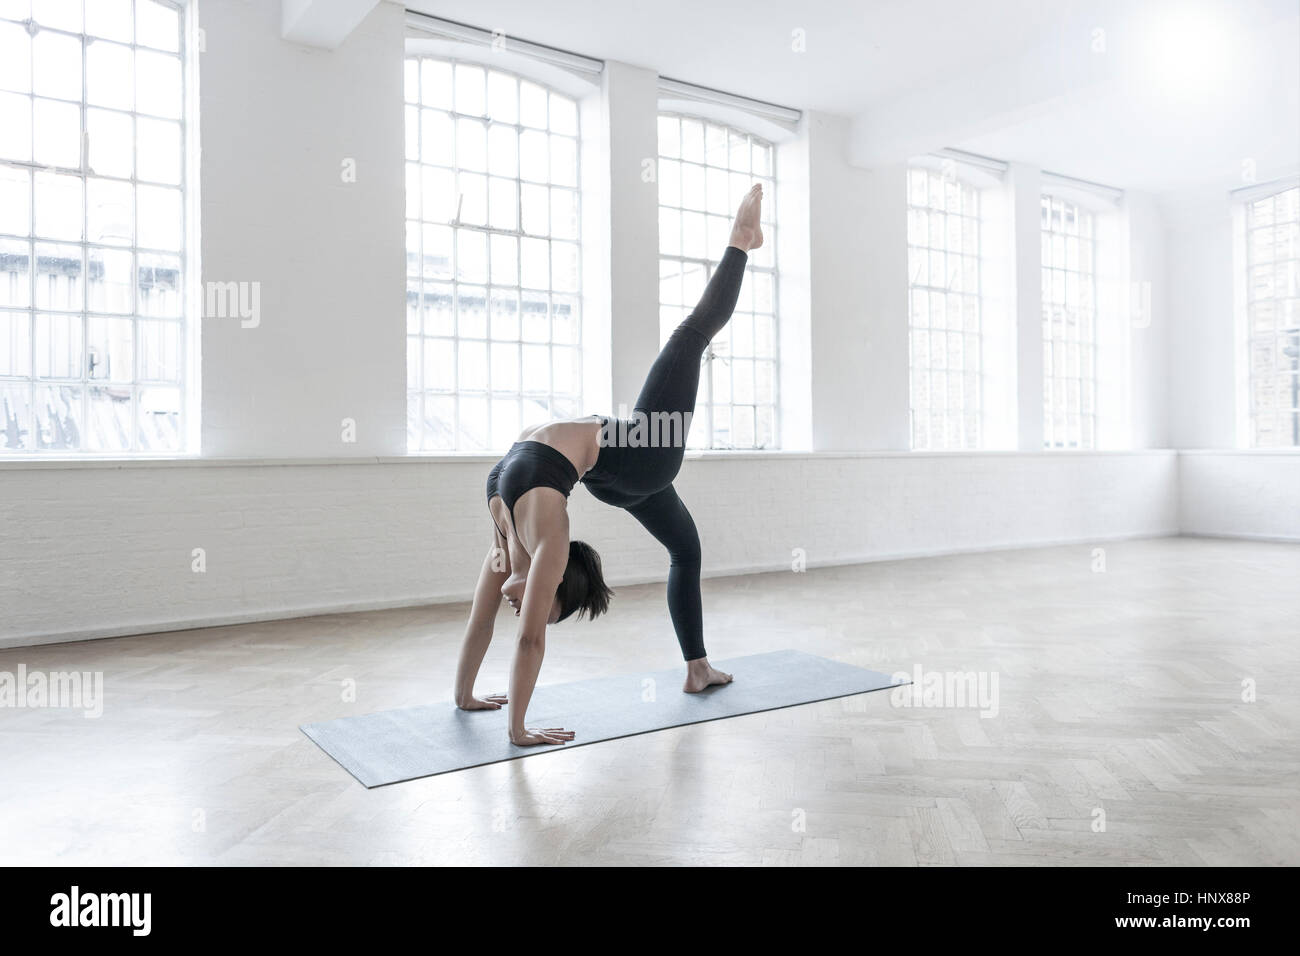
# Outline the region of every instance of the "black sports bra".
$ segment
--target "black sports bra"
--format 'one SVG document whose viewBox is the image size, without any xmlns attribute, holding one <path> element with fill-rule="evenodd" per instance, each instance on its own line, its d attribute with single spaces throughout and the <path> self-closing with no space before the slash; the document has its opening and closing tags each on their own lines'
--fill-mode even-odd
<svg viewBox="0 0 1300 956">
<path fill-rule="evenodd" d="M 514 443 L 507 453 L 490 471 L 486 487 L 488 501 L 499 495 L 505 503 L 514 522 L 513 507 L 523 494 L 536 487 L 553 488 L 568 497 L 579 478 L 576 468 L 564 454 L 551 446 L 537 441 L 527 440 Z M 498 532 L 507 537 L 497 524 Z"/>
</svg>

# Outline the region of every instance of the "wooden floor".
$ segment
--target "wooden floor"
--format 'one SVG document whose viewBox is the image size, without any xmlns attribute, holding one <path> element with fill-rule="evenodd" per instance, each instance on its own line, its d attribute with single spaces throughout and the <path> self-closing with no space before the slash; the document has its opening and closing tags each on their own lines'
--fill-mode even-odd
<svg viewBox="0 0 1300 956">
<path fill-rule="evenodd" d="M 688 864 L 1089 865 L 1300 864 L 1300 545 L 1166 538 L 1107 544 L 1101 574 L 1091 545 L 947 557 L 707 581 L 707 640 L 714 659 L 790 647 L 885 671 L 970 672 L 998 677 L 998 713 L 985 719 L 974 707 L 897 707 L 886 692 L 653 733 L 367 791 L 297 730 L 303 722 L 447 699 L 465 606 L 387 611 L 2 651 L 0 671 L 103 671 L 106 701 L 98 721 L 67 710 L 0 709 L 0 862 L 46 864 Z M 596 623 L 552 629 L 543 683 L 669 667 L 678 657 L 658 585 L 621 589 L 611 614 Z M 504 615 L 480 690 L 505 687 L 513 619 Z M 1256 700 L 1243 702 L 1243 681 L 1254 681 Z M 343 702 L 344 682 L 355 682 L 356 702 Z"/>
</svg>

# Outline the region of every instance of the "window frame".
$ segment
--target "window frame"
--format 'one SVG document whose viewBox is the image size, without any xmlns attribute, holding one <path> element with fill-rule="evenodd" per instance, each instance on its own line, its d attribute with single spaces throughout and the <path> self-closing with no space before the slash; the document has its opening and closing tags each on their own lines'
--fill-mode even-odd
<svg viewBox="0 0 1300 956">
<path fill-rule="evenodd" d="M 734 175 L 730 166 L 710 165 L 707 160 L 697 162 L 677 156 L 666 156 L 662 151 L 659 126 L 663 119 L 677 120 L 679 126 L 684 121 L 700 123 L 706 137 L 708 126 L 714 126 L 725 131 L 729 139 L 732 135 L 745 136 L 751 155 L 756 143 L 769 150 L 771 165 L 767 175 L 759 176 L 749 171 L 750 180 L 764 182 L 764 209 L 771 212 L 765 222 L 764 246 L 770 248 L 771 265 L 756 265 L 750 257 L 746 270 L 771 276 L 772 347 L 770 356 L 751 355 L 743 358 L 755 365 L 759 361 L 771 364 L 771 402 L 758 402 L 756 374 L 750 403 L 739 403 L 734 400 L 734 387 L 727 403 L 715 403 L 713 396 L 713 364 L 715 360 L 729 362 L 735 356 L 719 354 L 710 342 L 702 358 L 701 385 L 694 421 L 702 417 L 707 442 L 699 443 L 700 429 L 692 427 L 689 447 L 695 450 L 760 451 L 781 450 L 781 444 L 780 267 L 776 238 L 779 227 L 775 214 L 778 183 L 778 143 L 734 121 L 662 106 L 656 112 L 656 170 L 666 161 L 697 166 L 704 170 L 715 169 Z M 721 404 L 730 409 L 751 407 L 754 411 L 754 445 L 715 444 L 715 408 Z M 697 266 L 704 270 L 704 284 L 708 282 L 721 259 L 721 251 L 715 256 L 691 256 L 683 252 L 664 254 L 661 240 L 655 251 L 661 280 L 664 261 L 678 262 L 682 267 Z M 771 407 L 771 440 L 769 444 L 758 445 L 758 409 Z M 656 181 L 656 208 L 659 217 L 666 208 L 679 214 L 689 212 L 707 216 L 722 215 L 705 209 L 665 205 Z M 670 331 L 661 325 L 661 345 Z M 658 308 L 678 308 L 675 304 L 666 307 L 661 297 Z M 734 437 L 734 411 L 729 432 Z M 683 303 L 681 308 L 688 311 L 694 303 Z M 734 215 L 734 208 L 725 214 L 729 221 Z"/>
<path fill-rule="evenodd" d="M 31 74 L 27 91 L 5 90 L 5 95 L 25 97 L 32 112 L 31 159 L 0 158 L 0 167 L 27 171 L 29 176 L 27 236 L 4 235 L 5 241 L 26 242 L 28 251 L 27 304 L 0 306 L 0 311 L 28 316 L 28 375 L 0 377 L 0 386 L 28 388 L 28 447 L 12 448 L 0 443 L 0 461 L 19 461 L 37 458 L 80 459 L 174 457 L 195 454 L 198 444 L 198 371 L 195 360 L 198 339 L 197 276 L 190 271 L 197 257 L 195 148 L 198 119 L 192 102 L 196 49 L 192 41 L 192 7 L 188 0 L 151 0 L 177 14 L 176 50 L 140 44 L 138 0 L 131 0 L 131 40 L 125 41 L 87 32 L 85 4 L 81 5 L 81 30 L 41 24 L 30 9 L 25 20 L 2 19 L 7 24 L 26 25 L 33 39 L 46 32 L 79 40 L 81 89 L 78 100 L 36 93 L 37 59 L 33 43 L 28 65 Z M 76 178 L 80 187 L 80 239 L 65 239 L 39 235 L 37 228 L 36 180 L 42 173 Z M 53 165 L 36 160 L 35 109 L 40 100 L 77 105 L 80 150 L 78 166 Z M 90 102 L 87 65 L 90 43 L 98 41 L 130 49 L 132 60 L 132 101 L 129 108 Z M 72 309 L 38 306 L 38 245 L 76 247 L 80 253 L 81 308 Z M 93 179 L 129 185 L 132 191 L 132 240 L 125 244 L 112 244 L 90 238 L 90 184 Z M 80 323 L 79 374 L 75 376 L 38 375 L 38 315 L 74 317 Z M 137 99 L 138 83 L 134 70 L 140 50 L 179 60 L 179 109 L 175 117 L 143 111 Z M 92 140 L 87 118 L 91 109 L 130 118 L 131 175 L 96 173 L 92 167 Z M 129 447 L 99 449 L 89 447 L 91 390 L 130 388 Z M 131 371 L 129 380 L 92 377 L 91 317 L 131 322 Z M 91 308 L 93 252 L 129 252 L 132 309 L 126 313 Z M 144 246 L 139 237 L 139 192 L 141 187 L 174 190 L 179 194 L 176 250 Z M 39 446 L 41 424 L 35 395 L 38 388 L 76 388 L 78 447 Z M 140 119 L 175 123 L 178 129 L 178 178 L 175 183 L 140 178 Z M 166 257 L 177 261 L 177 278 L 173 291 L 178 303 L 176 316 L 141 314 L 141 257 Z M 175 447 L 141 447 L 141 394 L 158 388 L 176 391 Z M 142 322 L 159 323 L 176 329 L 175 380 L 142 378 Z"/>
<path fill-rule="evenodd" d="M 1100 434 L 1099 385 L 1100 377 L 1100 311 L 1098 293 L 1099 222 L 1097 213 L 1083 204 L 1045 189 L 1040 196 L 1040 302 L 1043 343 L 1043 450 L 1098 450 Z M 1068 284 L 1072 275 L 1077 277 L 1080 317 L 1086 312 L 1090 317 L 1090 337 L 1084 340 L 1083 325 L 1075 318 L 1077 335 L 1073 338 L 1051 334 L 1056 323 L 1048 310 L 1058 310 L 1064 315 L 1069 309 Z M 1064 383 L 1066 393 L 1065 434 L 1059 437 L 1053 424 L 1053 386 L 1058 382 Z M 1067 357 L 1071 344 L 1078 347 L 1078 375 L 1057 375 L 1055 354 L 1058 343 Z M 1091 252 L 1090 270 L 1069 268 L 1068 244 L 1071 238 L 1078 241 L 1077 262 L 1081 263 L 1085 240 Z M 1069 383 L 1079 382 L 1079 403 L 1076 441 L 1069 405 Z M 1053 301 L 1051 281 L 1053 271 L 1062 274 L 1063 302 Z M 1062 230 L 1051 229 L 1053 210 L 1060 203 Z M 1091 350 L 1091 375 L 1083 376 L 1084 348 Z M 1073 234 L 1064 228 L 1066 211 L 1074 211 L 1075 227 Z M 1053 252 L 1055 236 L 1061 237 L 1063 253 L 1059 265 Z M 1091 388 L 1091 411 L 1084 411 L 1084 384 Z M 1084 236 L 1084 222 L 1089 228 Z"/>
<path fill-rule="evenodd" d="M 1265 230 L 1276 230 L 1280 224 L 1300 231 L 1300 184 L 1293 182 L 1263 196 L 1257 196 L 1243 202 L 1244 273 L 1243 277 L 1245 316 L 1242 346 L 1245 351 L 1245 406 L 1246 444 L 1253 449 L 1300 449 L 1300 355 L 1294 358 L 1291 372 L 1284 372 L 1279 351 L 1284 340 L 1291 337 L 1300 347 L 1300 279 L 1294 280 L 1291 289 L 1279 288 L 1279 268 L 1290 264 L 1292 275 L 1300 274 L 1300 241 L 1287 248 L 1274 236 L 1269 246 L 1270 256 L 1266 263 L 1256 261 L 1253 234 Z M 1275 404 L 1273 412 L 1277 424 L 1282 425 L 1290 418 L 1290 440 L 1261 443 L 1259 439 L 1257 393 L 1259 382 L 1253 359 L 1257 347 L 1266 340 L 1276 359 L 1268 374 L 1272 386 L 1277 389 L 1288 376 L 1293 382 L 1290 409 Z M 1273 287 L 1269 296 L 1256 298 L 1254 275 L 1256 266 L 1273 266 Z M 1268 333 L 1255 329 L 1255 307 L 1267 301 L 1273 308 L 1273 323 Z M 1292 204 L 1297 211 L 1296 216 L 1278 223 L 1278 210 L 1286 197 L 1295 194 Z M 1267 225 L 1256 224 L 1257 206 L 1264 201 L 1272 205 L 1270 221 Z M 1285 302 L 1298 299 L 1295 309 L 1298 318 L 1293 326 L 1284 327 Z M 1278 256 L 1280 250 L 1290 254 Z"/>
<path fill-rule="evenodd" d="M 527 402 L 545 404 L 549 416 L 562 417 L 556 402 L 568 403 L 576 416 L 583 406 L 585 379 L 583 257 L 582 105 L 579 95 L 517 69 L 505 68 L 459 53 L 407 49 L 403 55 L 404 70 L 412 62 L 419 64 L 419 98 L 414 102 L 403 92 L 404 127 L 410 110 L 415 110 L 417 130 L 405 134 L 416 138 L 415 157 L 405 156 L 404 165 L 422 170 L 431 167 L 452 173 L 458 194 L 461 174 L 481 175 L 486 183 L 490 205 L 491 179 L 510 179 L 514 190 L 515 227 L 511 230 L 492 225 L 490 208 L 485 209 L 485 224 L 461 223 L 459 209 L 446 223 L 426 220 L 423 200 L 416 220 L 409 217 L 409 203 L 403 215 L 409 241 L 411 225 L 419 226 L 420 247 L 413 273 L 410 246 L 406 245 L 407 322 L 405 330 L 407 370 L 407 454 L 490 453 L 498 449 L 494 436 L 494 403 L 513 399 L 520 428 L 530 424 L 524 411 Z M 544 183 L 524 179 L 517 151 L 513 177 L 464 169 L 454 154 L 449 167 L 425 161 L 423 112 L 426 108 L 446 114 L 454 126 L 462 119 L 483 123 L 487 138 L 493 125 L 512 128 L 518 136 L 530 131 L 550 136 L 571 137 L 574 145 L 574 185 L 556 184 L 549 169 Z M 459 65 L 483 70 L 485 95 L 493 72 L 513 79 L 517 108 L 524 82 L 540 88 L 547 95 L 547 127 L 525 126 L 517 114 L 514 123 L 492 118 L 486 110 L 482 115 L 460 112 L 455 100 L 456 69 Z M 541 186 L 551 201 L 551 190 L 560 189 L 573 193 L 574 239 L 555 235 L 548 205 L 546 234 L 525 232 L 523 194 L 525 186 Z M 436 279 L 425 275 L 423 243 L 427 226 L 445 227 L 451 230 L 451 257 L 448 276 Z M 452 297 L 453 330 L 449 335 L 428 333 L 424 320 L 425 286 L 431 283 L 447 287 Z M 451 341 L 455 383 L 451 389 L 429 388 L 424 347 L 429 340 Z M 480 283 L 460 279 L 458 263 L 461 229 L 485 235 L 485 280 Z M 485 294 L 484 338 L 461 335 L 459 319 L 460 287 L 481 286 Z M 426 106 L 423 95 L 423 65 L 426 60 L 448 65 L 452 79 L 450 107 Z M 495 290 L 509 290 L 517 299 L 518 336 L 510 340 L 493 337 L 491 303 Z M 548 278 L 545 290 L 524 285 L 521 245 L 527 238 L 547 243 Z M 449 398 L 454 416 L 451 448 L 430 443 L 428 397 Z M 494 236 L 512 237 L 516 243 L 516 281 L 512 284 L 492 281 L 492 240 Z M 463 389 L 460 380 L 460 355 L 465 342 L 481 343 L 485 348 L 484 389 Z M 510 390 L 493 389 L 493 345 L 516 345 L 517 386 Z M 548 335 L 543 342 L 524 338 L 524 305 L 526 293 L 546 296 Z M 461 405 L 465 396 L 482 397 L 486 411 L 482 447 L 466 446 Z M 524 388 L 524 347 L 537 344 L 547 348 L 547 391 Z M 558 291 L 554 286 L 554 242 L 574 245 L 576 282 L 573 292 Z M 573 351 L 573 393 L 555 392 L 555 348 Z M 570 342 L 556 341 L 554 323 L 557 298 L 570 300 L 576 311 Z M 550 104 L 555 96 L 573 104 L 575 133 L 556 133 L 551 125 Z M 419 282 L 419 331 L 411 331 L 410 302 L 412 281 Z M 412 387 L 411 374 L 418 366 L 419 387 Z M 420 341 L 419 355 L 411 355 L 412 339 Z"/>
<path fill-rule="evenodd" d="M 980 187 L 959 175 L 941 172 L 922 164 L 908 164 L 906 183 L 908 282 L 909 447 L 915 451 L 973 451 L 985 447 L 986 321 L 984 297 L 985 281 L 983 262 L 983 204 Z M 928 262 L 926 285 L 917 284 L 913 256 L 923 253 L 931 260 L 934 253 L 943 254 L 946 267 L 949 256 L 974 260 L 976 325 L 974 333 L 966 332 L 964 314 L 959 328 L 954 330 L 947 320 L 948 310 L 945 300 L 945 325 L 941 330 L 945 337 L 945 365 L 939 370 L 933 362 L 933 342 L 927 338 L 927 363 L 922 367 L 917 364 L 917 331 L 924 331 L 929 335 L 935 331 L 930 296 L 937 295 L 966 297 L 973 294 L 963 287 L 954 293 L 950 282 L 941 287 L 930 281 Z M 965 425 L 967 412 L 965 384 L 963 380 L 957 445 L 951 444 L 947 438 L 954 410 L 949 407 L 946 391 L 942 408 L 936 408 L 934 401 L 934 375 L 941 371 L 946 387 L 952 370 L 948 365 L 947 337 L 954 334 L 962 336 L 963 379 L 968 370 L 971 354 L 967 338 L 974 335 L 975 380 L 974 441 L 968 441 Z M 963 239 L 955 252 L 949 245 L 947 227 L 940 248 L 929 244 L 929 228 L 923 246 L 914 242 L 913 213 L 924 213 L 928 220 L 936 211 L 944 216 L 945 228 L 949 217 L 972 221 L 974 231 L 974 254 L 965 252 Z M 926 437 L 928 442 L 923 446 L 917 445 L 917 373 L 923 369 L 929 373 Z M 929 200 L 929 191 L 936 181 L 957 184 L 959 212 L 950 212 L 946 192 L 941 207 L 935 207 Z M 912 177 L 915 173 L 926 176 L 927 204 L 921 207 L 913 202 Z M 926 295 L 926 324 L 923 328 L 915 323 L 916 312 L 913 297 L 919 290 Z M 933 427 L 936 413 L 944 425 L 942 443 L 935 444 Z M 964 211 L 967 192 L 972 198 L 974 210 L 969 214 Z"/>
</svg>

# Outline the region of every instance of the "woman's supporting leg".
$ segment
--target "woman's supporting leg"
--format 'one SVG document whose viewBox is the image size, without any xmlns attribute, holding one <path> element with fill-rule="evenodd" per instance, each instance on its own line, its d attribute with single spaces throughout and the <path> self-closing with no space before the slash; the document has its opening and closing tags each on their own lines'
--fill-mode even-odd
<svg viewBox="0 0 1300 956">
<path fill-rule="evenodd" d="M 670 615 L 685 661 L 693 661 L 707 657 L 703 641 L 702 602 L 700 590 L 701 550 L 697 529 L 687 508 L 671 485 L 627 510 L 668 550 L 670 561 L 667 594 Z"/>
<path fill-rule="evenodd" d="M 648 417 L 652 434 L 664 434 L 656 415 L 679 415 L 682 419 L 674 442 L 633 449 L 636 466 L 625 460 L 619 484 L 638 483 L 640 488 L 622 487 L 622 492 L 646 493 L 646 497 L 625 508 L 670 552 L 670 569 L 667 589 L 670 614 L 688 670 L 684 690 L 697 693 L 710 686 L 728 683 L 733 677 L 709 666 L 703 641 L 702 604 L 700 589 L 701 547 L 694 521 L 672 485 L 682 460 L 690 416 L 694 412 L 699 383 L 701 359 L 710 341 L 728 322 L 737 304 L 749 251 L 762 245 L 763 238 L 760 226 L 762 190 L 757 184 L 747 193 L 735 220 L 730 242 L 694 310 L 673 333 L 650 370 L 634 410 Z"/>
</svg>

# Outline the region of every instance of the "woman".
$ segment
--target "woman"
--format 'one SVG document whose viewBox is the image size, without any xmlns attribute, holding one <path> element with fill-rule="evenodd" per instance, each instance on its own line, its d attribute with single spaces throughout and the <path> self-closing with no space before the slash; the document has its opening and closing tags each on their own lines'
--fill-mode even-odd
<svg viewBox="0 0 1300 956">
<path fill-rule="evenodd" d="M 524 719 L 544 655 L 546 626 L 576 614 L 593 618 L 606 611 L 612 593 L 604 582 L 598 553 L 583 541 L 570 541 L 566 497 L 580 480 L 598 500 L 626 509 L 668 550 L 671 560 L 667 591 L 670 614 L 688 668 L 684 691 L 692 694 L 733 679 L 710 666 L 703 644 L 699 541 L 693 519 L 671 485 L 682 463 L 687 429 L 695 404 L 704 349 L 730 318 L 739 294 L 748 252 L 763 244 L 760 226 L 761 185 L 755 185 L 740 204 L 728 245 L 695 310 L 677 327 L 651 368 L 630 421 L 591 416 L 580 420 L 552 422 L 526 430 L 490 473 L 487 484 L 488 506 L 495 526 L 493 542 L 481 569 L 458 666 L 455 690 L 456 705 L 467 710 L 497 709 L 512 700 L 508 737 L 518 746 L 561 744 L 574 739 L 574 732 L 562 728 L 528 729 Z M 493 632 L 493 623 L 503 595 L 520 618 L 517 646 L 510 677 L 509 698 L 499 694 L 476 697 L 472 688 Z"/>
</svg>

